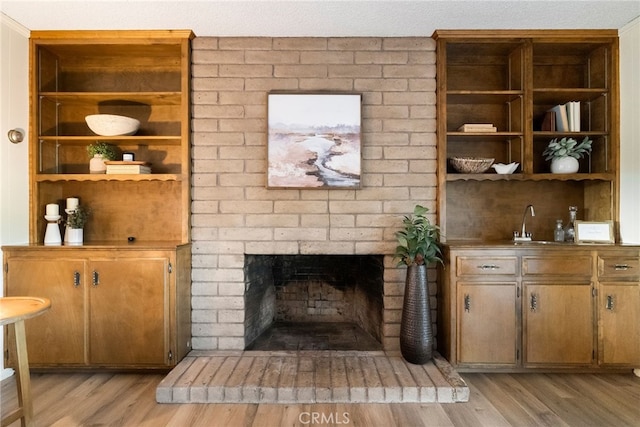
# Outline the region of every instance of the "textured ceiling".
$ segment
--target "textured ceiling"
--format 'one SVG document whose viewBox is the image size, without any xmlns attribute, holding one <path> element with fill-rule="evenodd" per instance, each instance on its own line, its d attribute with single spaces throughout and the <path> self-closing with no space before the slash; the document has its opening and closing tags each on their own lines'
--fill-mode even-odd
<svg viewBox="0 0 640 427">
<path fill-rule="evenodd" d="M 47 0 L 34 1 L 24 0 L 0 0 L 0 8 L 4 14 L 31 30 L 70 29 L 191 29 L 199 36 L 430 36 L 435 29 L 561 29 L 566 28 L 589 29 L 619 29 L 640 15 L 640 0 L 613 1 L 609 0 L 591 1 L 457 1 L 429 0 L 407 1 L 394 0 L 380 1 L 325 1 L 321 0 L 275 1 L 265 0 L 243 1 L 228 0 L 224 1 L 157 0 L 123 1 L 73 0 L 69 1 Z"/>
</svg>

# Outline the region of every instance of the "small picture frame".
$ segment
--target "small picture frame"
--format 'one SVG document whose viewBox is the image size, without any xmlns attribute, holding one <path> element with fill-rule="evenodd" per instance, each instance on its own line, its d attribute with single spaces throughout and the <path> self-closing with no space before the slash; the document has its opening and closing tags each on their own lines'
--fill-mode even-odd
<svg viewBox="0 0 640 427">
<path fill-rule="evenodd" d="M 576 243 L 594 243 L 611 244 L 615 243 L 615 240 L 613 232 L 613 221 L 575 221 L 575 233 Z"/>
</svg>

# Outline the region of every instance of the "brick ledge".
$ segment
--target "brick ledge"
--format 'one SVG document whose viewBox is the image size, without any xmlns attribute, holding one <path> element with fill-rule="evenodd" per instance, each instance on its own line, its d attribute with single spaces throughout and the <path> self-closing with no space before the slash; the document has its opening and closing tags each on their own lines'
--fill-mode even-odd
<svg viewBox="0 0 640 427">
<path fill-rule="evenodd" d="M 419 402 L 444 403 L 467 402 L 470 394 L 466 383 L 438 353 L 434 353 L 433 360 L 424 365 L 414 365 L 407 362 L 396 352 L 371 351 L 245 351 L 218 350 L 214 351 L 193 351 L 174 368 L 159 384 L 156 391 L 157 403 L 400 403 Z"/>
</svg>

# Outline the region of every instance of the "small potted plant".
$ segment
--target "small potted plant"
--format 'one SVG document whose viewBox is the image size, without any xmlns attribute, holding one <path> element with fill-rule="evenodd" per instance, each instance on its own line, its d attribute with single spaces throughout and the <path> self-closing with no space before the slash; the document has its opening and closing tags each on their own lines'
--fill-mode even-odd
<svg viewBox="0 0 640 427">
<path fill-rule="evenodd" d="M 441 250 L 438 242 L 440 231 L 438 226 L 431 223 L 426 216 L 428 209 L 420 205 L 416 205 L 412 216 L 405 216 L 403 221 L 404 229 L 395 233 L 398 244 L 395 251 L 395 258 L 399 260 L 398 266 L 408 266 L 404 294 L 403 310 L 401 315 L 400 346 L 402 355 L 408 362 L 416 364 L 423 364 L 431 360 L 433 349 L 433 336 L 427 276 L 427 265 L 436 262 L 442 263 Z"/>
<path fill-rule="evenodd" d="M 592 148 L 592 142 L 587 136 L 579 144 L 575 139 L 568 137 L 564 137 L 559 140 L 555 138 L 550 141 L 543 153 L 545 160 L 551 160 L 551 173 L 576 173 L 579 169 L 579 164 L 578 160 L 591 152 Z"/>
<path fill-rule="evenodd" d="M 83 230 L 89 216 L 90 210 L 80 205 L 77 208 L 69 213 L 66 220 L 65 243 L 72 245 L 78 245 L 83 243 Z"/>
<path fill-rule="evenodd" d="M 106 173 L 106 166 L 103 161 L 109 161 L 116 160 L 118 156 L 118 151 L 115 146 L 102 141 L 98 141 L 87 146 L 87 151 L 90 159 L 89 168 L 91 173 Z"/>
</svg>

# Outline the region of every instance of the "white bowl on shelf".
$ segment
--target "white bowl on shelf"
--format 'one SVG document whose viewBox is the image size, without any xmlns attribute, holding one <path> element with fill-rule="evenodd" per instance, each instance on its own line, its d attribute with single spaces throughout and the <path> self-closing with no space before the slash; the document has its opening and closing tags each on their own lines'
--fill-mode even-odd
<svg viewBox="0 0 640 427">
<path fill-rule="evenodd" d="M 500 163 L 496 163 L 492 165 L 492 168 L 494 168 L 497 174 L 512 174 L 516 170 L 520 163 L 516 162 L 511 162 L 513 163 L 506 164 Z"/>
<path fill-rule="evenodd" d="M 125 116 L 106 114 L 95 114 L 86 116 L 85 120 L 89 128 L 98 135 L 103 136 L 121 136 L 132 135 L 136 133 L 140 126 L 140 121 L 136 119 Z"/>
</svg>

